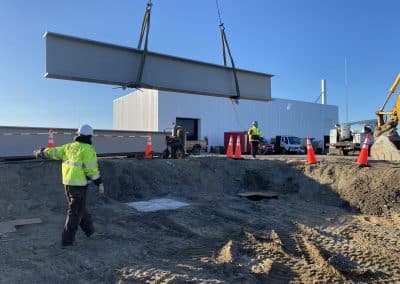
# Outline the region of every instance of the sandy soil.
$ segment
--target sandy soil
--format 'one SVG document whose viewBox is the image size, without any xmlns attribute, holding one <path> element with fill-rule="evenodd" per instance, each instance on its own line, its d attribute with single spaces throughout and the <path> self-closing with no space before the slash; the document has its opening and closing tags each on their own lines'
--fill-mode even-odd
<svg viewBox="0 0 400 284">
<path fill-rule="evenodd" d="M 370 162 L 371 167 L 359 169 L 353 160 L 326 156 L 318 165 L 304 165 L 301 159 L 289 157 L 285 159 L 272 156 L 264 160 L 248 160 L 236 161 L 213 157 L 191 158 L 180 160 L 103 159 L 100 163 L 108 196 L 106 200 L 96 197 L 95 188 L 90 188 L 89 208 L 98 227 L 106 233 L 93 240 L 87 239 L 80 231 L 78 235 L 79 245 L 69 249 L 60 249 L 60 237 L 65 216 L 66 204 L 60 174 L 60 163 L 51 161 L 7 162 L 0 163 L 0 222 L 22 218 L 41 218 L 43 223 L 19 227 L 17 232 L 0 235 L 0 283 L 313 283 L 363 283 L 400 282 L 400 166 L 394 163 Z M 162 197 L 187 202 L 191 205 L 175 210 L 141 213 L 126 206 L 123 202 L 140 201 Z M 276 192 L 279 198 L 254 201 L 236 195 L 247 191 Z"/>
</svg>

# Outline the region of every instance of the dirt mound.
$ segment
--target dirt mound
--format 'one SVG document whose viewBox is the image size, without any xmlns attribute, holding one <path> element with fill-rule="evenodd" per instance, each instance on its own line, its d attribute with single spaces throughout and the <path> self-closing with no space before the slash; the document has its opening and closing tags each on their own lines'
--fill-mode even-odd
<svg viewBox="0 0 400 284">
<path fill-rule="evenodd" d="M 400 225 L 398 191 L 399 169 L 393 164 L 376 163 L 370 168 L 360 169 L 350 161 L 335 159 L 326 159 L 316 166 L 303 165 L 300 160 L 290 164 L 285 160 L 247 160 L 237 161 L 214 157 L 203 157 L 177 160 L 102 159 L 100 164 L 108 197 L 105 201 L 97 197 L 93 186 L 89 188 L 89 208 L 97 226 L 106 232 L 96 240 L 87 240 L 82 232 L 78 234 L 79 246 L 71 249 L 61 249 L 59 245 L 66 207 L 58 162 L 40 161 L 0 163 L 0 222 L 21 218 L 42 218 L 43 224 L 22 226 L 14 233 L 0 235 L 1 283 L 199 283 L 219 283 L 358 282 L 400 281 L 400 270 L 392 264 L 399 263 Z M 185 202 L 190 204 L 179 209 L 143 213 L 128 207 L 124 202 L 143 201 L 157 198 L 167 198 Z M 247 191 L 276 193 L 278 198 L 252 201 L 237 195 Z M 365 213 L 384 214 L 384 216 L 359 215 L 358 209 Z"/>
<path fill-rule="evenodd" d="M 347 201 L 353 207 L 358 209 L 362 212 L 368 214 L 390 214 L 391 212 L 400 213 L 400 166 L 395 164 L 379 162 L 370 162 L 371 167 L 366 167 L 360 168 L 357 164 L 352 161 L 335 158 L 330 158 L 322 161 L 320 165 L 316 166 L 308 166 L 304 168 L 304 173 L 313 178 L 322 184 L 328 185 L 338 193 L 342 199 Z"/>
</svg>

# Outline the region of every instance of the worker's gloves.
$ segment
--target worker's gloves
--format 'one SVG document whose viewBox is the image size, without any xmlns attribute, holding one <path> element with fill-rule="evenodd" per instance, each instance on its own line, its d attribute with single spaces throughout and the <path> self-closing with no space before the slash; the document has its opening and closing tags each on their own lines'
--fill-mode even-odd
<svg viewBox="0 0 400 284">
<path fill-rule="evenodd" d="M 45 148 L 40 148 L 42 149 L 34 150 L 33 155 L 34 153 L 35 158 L 39 159 L 43 159 L 47 157 L 46 156 L 44 152 Z"/>
<path fill-rule="evenodd" d="M 100 183 L 98 186 L 98 190 L 100 197 L 105 197 L 105 191 L 103 183 Z"/>
</svg>

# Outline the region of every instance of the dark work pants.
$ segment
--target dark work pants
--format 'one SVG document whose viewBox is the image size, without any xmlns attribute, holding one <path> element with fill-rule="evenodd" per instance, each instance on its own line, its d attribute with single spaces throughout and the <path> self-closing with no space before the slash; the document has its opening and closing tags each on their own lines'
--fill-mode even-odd
<svg viewBox="0 0 400 284">
<path fill-rule="evenodd" d="M 258 147 L 259 141 L 250 141 L 251 143 L 251 155 L 254 157 L 256 157 L 256 155 L 258 151 Z"/>
<path fill-rule="evenodd" d="M 79 225 L 81 228 L 87 236 L 90 236 L 94 231 L 93 223 L 90 215 L 86 209 L 86 199 L 88 186 L 69 186 L 65 185 L 65 192 L 68 204 L 68 208 L 67 215 L 62 236 L 62 244 L 69 244 L 75 242 L 75 235 L 78 229 Z"/>
</svg>

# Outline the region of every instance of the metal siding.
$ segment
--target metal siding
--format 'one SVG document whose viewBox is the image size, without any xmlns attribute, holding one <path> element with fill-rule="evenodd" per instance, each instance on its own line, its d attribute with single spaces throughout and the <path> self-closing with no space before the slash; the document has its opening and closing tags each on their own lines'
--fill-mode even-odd
<svg viewBox="0 0 400 284">
<path fill-rule="evenodd" d="M 114 100 L 114 112 L 113 116 L 115 120 L 113 123 L 114 129 L 123 130 L 152 131 L 157 131 L 158 127 L 158 91 L 156 90 L 143 89 L 142 91 L 138 91 Z"/>
<path fill-rule="evenodd" d="M 137 152 L 144 152 L 147 144 L 147 136 L 149 132 L 145 131 L 127 131 L 105 130 L 95 130 L 94 135 L 101 135 L 136 136 L 134 137 L 101 137 L 97 136 L 93 137 L 93 145 L 95 146 L 97 154 Z M 42 147 L 46 147 L 48 142 L 48 135 L 14 135 L 8 136 L 0 135 L 0 157 L 28 156 L 32 156 L 34 150 Z M 24 127 L 10 127 L 0 126 L 0 134 L 7 133 L 47 133 L 50 128 Z M 76 129 L 68 129 L 52 128 L 54 132 L 63 132 L 72 134 L 54 134 L 54 141 L 56 146 L 71 142 Z M 154 132 L 150 132 L 152 135 L 152 143 L 154 152 L 161 153 L 165 148 L 165 139 L 166 133 Z"/>
<path fill-rule="evenodd" d="M 199 137 L 203 138 L 206 135 L 209 139 L 209 145 L 214 146 L 223 145 L 223 133 L 227 131 L 238 131 L 247 130 L 250 126 L 253 120 L 257 120 L 265 138 L 269 138 L 279 135 L 292 135 L 302 137 L 310 136 L 322 140 L 324 135 L 329 135 L 329 129 L 333 127 L 338 120 L 338 110 L 337 106 L 317 104 L 292 100 L 276 99 L 268 102 L 240 101 L 238 105 L 232 104 L 228 99 L 198 96 L 160 91 L 159 96 L 159 130 L 170 128 L 176 117 L 184 117 L 200 119 L 200 124 Z"/>
<path fill-rule="evenodd" d="M 46 70 L 45 77 L 125 86 L 136 81 L 139 65 L 143 51 L 115 45 L 48 32 L 44 36 L 46 43 Z M 162 90 L 184 92 L 201 95 L 226 97 L 235 96 L 236 92 L 233 73 L 231 69 L 223 66 L 149 52 L 147 53 L 141 81 L 138 85 L 144 87 Z M 240 86 L 241 98 L 244 99 L 265 101 L 271 99 L 271 75 L 247 70 L 237 69 L 237 75 Z"/>
</svg>

